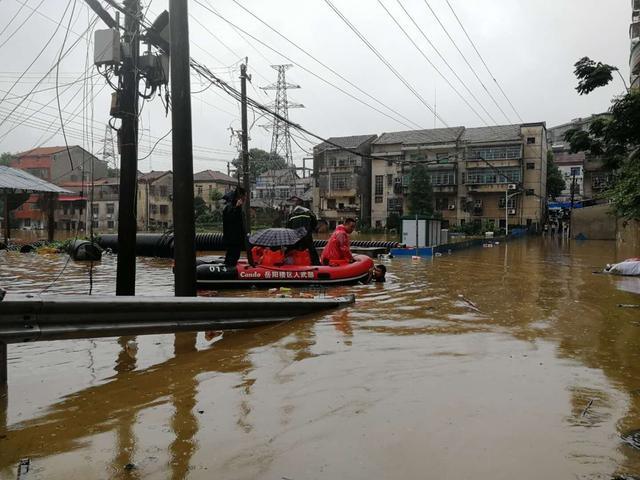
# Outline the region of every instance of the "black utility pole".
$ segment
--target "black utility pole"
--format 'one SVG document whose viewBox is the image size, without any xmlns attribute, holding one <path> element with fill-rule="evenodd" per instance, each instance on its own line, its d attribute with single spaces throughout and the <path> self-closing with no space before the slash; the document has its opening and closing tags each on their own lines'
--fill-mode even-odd
<svg viewBox="0 0 640 480">
<path fill-rule="evenodd" d="M 139 25 L 137 16 L 140 11 L 140 0 L 126 0 L 123 2 L 125 9 L 125 27 L 123 48 L 122 79 L 122 89 L 119 96 L 122 119 L 122 124 L 119 133 L 119 139 L 121 150 L 121 169 L 119 199 L 117 271 L 116 280 L 116 295 L 135 295 L 136 250 L 136 191 L 137 179 L 138 143 L 138 79 L 137 66 L 139 55 Z"/>
<path fill-rule="evenodd" d="M 572 212 L 574 205 L 575 188 L 576 184 L 576 173 L 577 172 L 573 171 L 571 176 L 572 178 L 570 190 L 571 197 L 570 211 Z"/>
<path fill-rule="evenodd" d="M 251 78 L 247 74 L 246 69 L 247 67 L 246 62 L 241 65 L 241 112 L 242 144 L 242 152 L 243 186 L 246 193 L 246 199 L 244 203 L 245 221 L 245 229 L 247 233 L 251 233 L 251 213 L 250 206 L 251 188 L 249 163 L 248 140 L 247 100 L 246 85 L 246 81 Z"/>
<path fill-rule="evenodd" d="M 175 296 L 196 296 L 195 237 L 192 134 L 191 112 L 188 13 L 187 0 L 170 0 L 169 7 L 171 49 L 172 133 L 173 185 L 174 250 L 175 266 Z"/>
</svg>

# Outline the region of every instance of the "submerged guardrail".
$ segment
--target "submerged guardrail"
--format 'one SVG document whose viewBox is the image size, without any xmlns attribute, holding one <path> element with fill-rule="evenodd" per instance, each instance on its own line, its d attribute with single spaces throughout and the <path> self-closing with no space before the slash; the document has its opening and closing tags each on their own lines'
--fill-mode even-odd
<svg viewBox="0 0 640 480">
<path fill-rule="evenodd" d="M 353 295 L 341 297 L 287 298 L 205 297 L 92 296 L 72 295 L 17 295 L 7 294 L 0 302 L 0 387 L 7 382 L 7 344 L 40 341 L 133 335 L 140 335 L 211 330 L 230 330 L 243 329 L 287 321 L 299 316 L 352 304 L 356 301 Z"/>
</svg>

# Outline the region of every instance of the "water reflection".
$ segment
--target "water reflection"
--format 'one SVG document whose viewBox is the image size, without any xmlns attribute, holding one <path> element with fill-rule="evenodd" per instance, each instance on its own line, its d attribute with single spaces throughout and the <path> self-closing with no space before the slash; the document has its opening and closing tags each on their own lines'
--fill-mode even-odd
<svg viewBox="0 0 640 480">
<path fill-rule="evenodd" d="M 389 283 L 335 288 L 331 294 L 355 293 L 359 299 L 355 307 L 255 331 L 227 333 L 209 345 L 193 334 L 160 337 L 154 349 L 168 348 L 168 359 L 155 359 L 143 337 L 117 339 L 118 350 L 109 358 L 96 352 L 97 385 L 77 384 L 76 391 L 52 403 L 43 401 L 40 412 L 21 419 L 19 403 L 42 387 L 20 376 L 12 384 L 12 423 L 5 427 L 8 409 L 0 404 L 0 476 L 11 473 L 19 457 L 30 456 L 51 476 L 65 471 L 57 459 L 90 454 L 98 465 L 107 463 L 112 477 L 209 478 L 213 469 L 223 478 L 423 478 L 425 470 L 435 477 L 609 478 L 614 474 L 640 475 L 640 452 L 621 440 L 624 434 L 640 429 L 640 337 L 637 310 L 616 307 L 639 302 L 632 278 L 623 291 L 619 279 L 591 273 L 601 265 L 632 255 L 608 242 L 578 244 L 545 238 L 458 252 L 429 260 L 395 259 L 389 263 Z M 170 292 L 172 280 L 165 260 L 148 259 L 137 262 L 142 291 Z M 0 263 L 0 274 L 9 273 L 31 289 L 48 280 L 26 273 L 36 262 L 32 257 L 18 258 L 9 269 Z M 96 290 L 110 291 L 114 260 L 107 256 L 97 270 Z M 15 346 L 11 374 L 32 364 L 25 346 Z M 56 291 L 67 291 L 84 280 L 84 271 L 71 266 L 65 283 Z M 95 442 L 113 434 L 111 456 L 107 459 Z M 115 368 L 115 376 L 100 379 L 106 367 Z M 157 426 L 144 417 L 152 413 Z M 137 467 L 129 471 L 122 470 L 128 463 Z M 248 295 L 267 295 L 261 291 L 250 291 Z"/>
</svg>

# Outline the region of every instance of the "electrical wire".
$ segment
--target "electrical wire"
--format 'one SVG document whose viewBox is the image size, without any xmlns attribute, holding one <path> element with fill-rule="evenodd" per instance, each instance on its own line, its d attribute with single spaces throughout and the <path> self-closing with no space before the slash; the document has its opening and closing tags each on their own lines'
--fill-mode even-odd
<svg viewBox="0 0 640 480">
<path fill-rule="evenodd" d="M 444 126 L 448 127 L 448 124 L 434 109 L 416 90 L 391 64 L 366 38 L 331 2 L 330 0 L 324 0 L 325 2 L 334 12 L 356 35 L 378 58 L 418 99 Z"/>
<path fill-rule="evenodd" d="M 522 123 L 524 121 L 516 109 L 491 71 L 470 36 L 450 3 L 449 0 L 446 0 L 446 2 L 457 21 L 460 26 L 465 34 L 466 37 L 471 44 L 476 53 L 494 82 L 498 87 L 500 91 L 507 101 Z"/>
<path fill-rule="evenodd" d="M 417 49 L 421 55 L 444 81 L 449 85 L 452 89 L 485 125 L 488 125 L 488 123 L 450 81 L 437 67 L 411 37 L 404 28 L 387 8 L 381 0 L 377 0 L 379 4 L 412 44 Z M 479 103 L 482 108 L 492 121 L 496 123 L 491 115 L 477 99 L 469 89 L 467 88 L 472 97 Z M 446 60 L 441 56 L 446 65 L 453 71 L 453 70 Z M 458 77 L 457 77 L 462 84 L 466 87 L 466 84 Z M 439 55 L 439 51 L 434 48 Z M 407 13 L 405 9 L 405 14 L 410 15 Z"/>
<path fill-rule="evenodd" d="M 502 108 L 488 89 L 480 77 L 475 69 L 470 63 L 462 52 L 458 47 L 456 43 L 451 36 L 446 28 L 442 23 L 437 15 L 430 5 L 427 0 L 423 0 L 442 28 L 445 32 L 448 37 L 462 57 L 465 62 L 485 91 L 502 114 L 509 123 L 512 123 L 511 119 L 508 117 Z M 400 3 L 400 0 L 395 0 L 399 3 Z"/>
<path fill-rule="evenodd" d="M 422 127 L 400 113 L 382 102 L 376 97 L 363 90 L 363 89 L 323 62 L 313 55 L 306 49 L 301 47 L 269 24 L 260 18 L 236 0 L 231 0 L 237 5 L 250 15 L 297 49 L 341 79 L 361 93 L 368 97 L 395 114 L 420 129 Z"/>
<path fill-rule="evenodd" d="M 8 42 L 13 38 L 18 31 L 20 31 L 25 24 L 33 15 L 37 10 L 44 2 L 44 0 L 41 0 L 39 4 L 35 7 L 35 10 L 32 10 L 19 26 L 1 43 L 0 44 L 0 49 Z M 21 9 L 24 7 L 24 3 L 20 8 Z M 0 34 L 1 36 L 4 31 L 4 28 L 3 30 Z M 12 22 L 10 22 L 7 26 L 11 23 Z"/>
<path fill-rule="evenodd" d="M 405 122 L 393 117 L 385 112 L 368 103 L 329 81 L 325 78 L 319 75 L 295 61 L 286 55 L 272 47 L 253 35 L 242 29 L 213 10 L 205 5 L 199 0 L 193 0 L 198 4 L 209 11 L 228 24 L 232 26 L 270 50 L 284 58 L 291 63 L 294 64 L 314 77 L 338 90 L 342 93 L 362 104 L 394 121 L 403 125 L 409 128 L 415 128 Z"/>
<path fill-rule="evenodd" d="M 56 96 L 60 122 L 69 162 L 73 171 L 73 162 L 67 140 L 61 108 L 59 92 L 58 88 L 59 72 L 59 67 L 61 62 L 61 58 L 68 36 L 68 30 L 67 30 L 64 37 L 63 41 L 56 64 Z M 75 11 L 77 0 L 74 0 L 72 10 L 70 15 L 69 20 L 68 28 L 70 28 L 71 24 Z"/>
</svg>

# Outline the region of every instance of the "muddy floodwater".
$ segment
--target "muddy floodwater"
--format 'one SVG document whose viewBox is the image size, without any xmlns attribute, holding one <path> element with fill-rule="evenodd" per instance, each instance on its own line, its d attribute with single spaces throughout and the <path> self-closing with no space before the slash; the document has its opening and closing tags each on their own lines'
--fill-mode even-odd
<svg viewBox="0 0 640 480">
<path fill-rule="evenodd" d="M 640 478 L 640 309 L 617 306 L 640 304 L 640 279 L 593 274 L 605 264 L 639 254 L 606 242 L 561 243 L 554 239 L 532 238 L 486 248 L 471 249 L 420 261 L 398 258 L 386 261 L 389 281 L 383 284 L 330 288 L 328 295 L 355 294 L 358 302 L 351 307 L 279 325 L 209 337 L 203 333 L 35 343 L 9 346 L 9 395 L 0 401 L 0 478 L 15 479 L 19 460 L 30 458 L 29 479 L 354 479 L 590 479 Z M 14 292 L 39 292 L 59 276 L 48 293 L 89 292 L 88 265 L 67 261 L 65 256 L 0 252 L 0 283 Z M 170 260 L 138 259 L 137 293 L 170 296 L 173 287 Z M 114 293 L 116 257 L 107 255 L 93 269 L 93 292 Z M 244 291 L 237 295 L 269 295 L 263 291 Z"/>
</svg>

